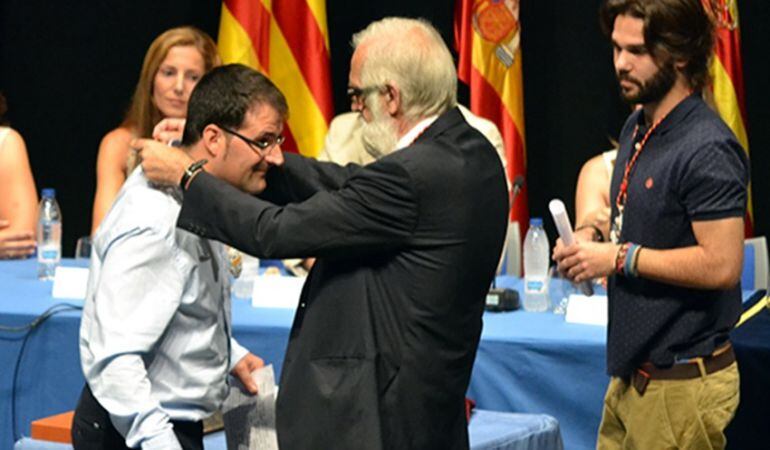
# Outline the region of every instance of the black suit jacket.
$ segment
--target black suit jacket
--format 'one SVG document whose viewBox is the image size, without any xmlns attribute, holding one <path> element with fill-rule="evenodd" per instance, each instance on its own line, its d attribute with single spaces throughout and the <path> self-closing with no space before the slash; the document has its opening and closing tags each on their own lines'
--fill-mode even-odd
<svg viewBox="0 0 770 450">
<path fill-rule="evenodd" d="M 278 438 L 281 450 L 308 449 L 468 449 L 464 399 L 481 331 L 483 306 L 502 248 L 506 228 L 508 205 L 503 169 L 492 145 L 465 122 L 456 108 L 440 116 L 412 145 L 365 167 L 336 165 L 287 154 L 284 167 L 270 174 L 266 196 L 272 196 L 274 203 L 250 197 L 208 174 L 197 176 L 185 196 L 178 226 L 265 258 L 318 257 L 302 291 L 284 362 L 277 405 Z"/>
</svg>

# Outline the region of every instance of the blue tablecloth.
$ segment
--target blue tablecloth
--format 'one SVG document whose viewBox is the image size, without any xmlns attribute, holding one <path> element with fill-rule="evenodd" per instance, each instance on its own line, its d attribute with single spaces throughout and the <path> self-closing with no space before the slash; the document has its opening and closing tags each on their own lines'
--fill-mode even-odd
<svg viewBox="0 0 770 450">
<path fill-rule="evenodd" d="M 484 325 L 468 394 L 483 409 L 549 414 L 558 419 L 566 449 L 594 449 L 596 433 L 601 417 L 603 395 L 609 380 L 605 373 L 605 353 L 606 327 L 565 323 L 563 315 L 517 311 L 509 313 L 485 313 Z M 496 286 L 520 290 L 522 280 L 500 276 Z"/>
<path fill-rule="evenodd" d="M 522 414 L 476 410 L 473 415 L 469 424 L 469 434 L 471 450 L 559 450 L 563 448 L 557 421 L 548 415 Z M 14 445 L 14 450 L 72 450 L 72 446 L 68 444 L 62 444 L 23 438 Z M 204 450 L 227 450 L 224 433 L 220 431 L 204 437 Z"/>
<path fill-rule="evenodd" d="M 608 380 L 605 374 L 605 327 L 568 324 L 558 314 L 517 312 L 507 313 L 485 313 L 484 327 L 468 395 L 475 400 L 479 409 L 551 415 L 558 420 L 566 449 L 593 449 L 600 417 L 603 396 Z M 21 363 L 15 397 L 17 404 L 16 431 L 28 436 L 30 420 L 73 409 L 84 381 L 79 367 L 77 343 L 80 312 L 67 312 L 53 317 L 31 335 Z M 770 378 L 770 338 L 770 321 L 761 317 L 750 322 L 735 334 L 734 341 L 742 373 L 741 407 L 731 428 L 741 431 L 728 433 L 729 448 L 741 449 L 764 448 L 762 427 L 753 427 L 754 423 L 770 415 L 770 403 L 761 384 Z M 279 375 L 293 315 L 291 310 L 252 308 L 248 301 L 235 299 L 233 303 L 233 333 L 242 344 L 274 365 Z M 50 297 L 51 284 L 36 281 L 34 260 L 12 262 L 0 261 L 0 326 L 26 324 L 56 301 Z M 0 418 L 0 448 L 9 448 L 13 440 L 11 417 L 11 382 L 14 366 L 22 341 L 18 333 L 0 332 Z M 498 286 L 518 288 L 520 279 L 500 278 Z M 766 310 L 761 316 L 770 315 Z"/>
</svg>

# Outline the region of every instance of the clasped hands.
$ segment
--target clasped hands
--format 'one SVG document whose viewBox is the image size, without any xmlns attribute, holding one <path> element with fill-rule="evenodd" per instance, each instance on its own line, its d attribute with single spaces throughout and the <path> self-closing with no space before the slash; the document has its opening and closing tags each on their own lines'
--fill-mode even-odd
<svg viewBox="0 0 770 450">
<path fill-rule="evenodd" d="M 36 241 L 34 236 L 34 232 L 30 230 L 21 231 L 12 229 L 10 221 L 0 219 L 0 259 L 11 259 L 24 258 L 28 257 L 34 253 L 36 245 Z"/>
</svg>

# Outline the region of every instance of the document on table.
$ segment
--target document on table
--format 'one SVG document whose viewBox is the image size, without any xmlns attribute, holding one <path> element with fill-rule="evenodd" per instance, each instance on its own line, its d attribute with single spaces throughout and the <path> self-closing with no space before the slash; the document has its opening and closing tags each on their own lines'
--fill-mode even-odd
<svg viewBox="0 0 770 450">
<path fill-rule="evenodd" d="M 256 383 L 259 391 L 257 395 L 252 395 L 245 391 L 239 381 L 231 377 L 231 386 L 230 391 L 222 407 L 227 446 L 228 450 L 278 450 L 275 426 L 275 401 L 277 393 L 275 382 L 273 366 L 268 365 L 251 373 L 252 378 Z"/>
<path fill-rule="evenodd" d="M 566 312 L 565 321 L 569 323 L 577 323 L 582 324 L 606 326 L 608 321 L 607 304 L 607 296 L 597 295 L 589 296 L 573 294 L 569 296 L 569 301 Z"/>
<path fill-rule="evenodd" d="M 58 266 L 55 270 L 54 280 L 52 290 L 52 297 L 58 299 L 74 299 L 83 300 L 86 295 L 89 273 L 89 268 L 73 267 L 68 267 Z"/>
<path fill-rule="evenodd" d="M 252 293 L 252 306 L 257 307 L 270 308 L 296 309 L 306 278 L 302 277 L 280 276 L 263 275 L 254 277 Z"/>
</svg>

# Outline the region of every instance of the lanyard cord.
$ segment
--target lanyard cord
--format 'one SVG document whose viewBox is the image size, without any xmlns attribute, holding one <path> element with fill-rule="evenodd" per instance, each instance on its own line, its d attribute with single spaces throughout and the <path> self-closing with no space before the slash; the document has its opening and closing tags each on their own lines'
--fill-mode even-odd
<svg viewBox="0 0 770 450">
<path fill-rule="evenodd" d="M 626 204 L 630 173 L 635 165 L 638 158 L 645 146 L 648 140 L 652 134 L 660 124 L 666 117 L 667 115 L 657 120 L 647 131 L 640 142 L 638 142 L 634 145 L 635 151 L 630 160 L 626 164 L 623 177 L 620 186 L 616 201 L 619 210 L 621 210 Z M 639 130 L 639 125 L 636 125 L 633 135 L 632 141 L 635 141 Z"/>
</svg>

